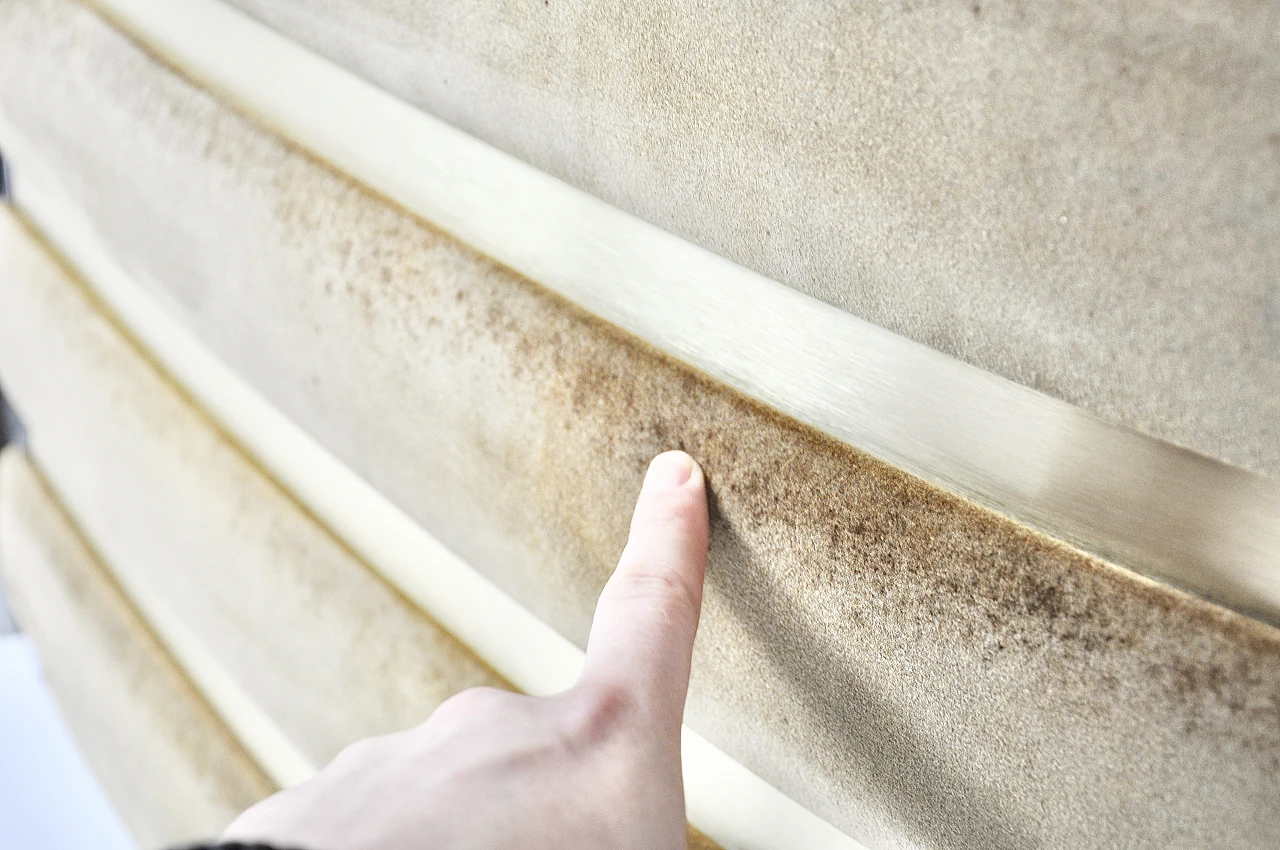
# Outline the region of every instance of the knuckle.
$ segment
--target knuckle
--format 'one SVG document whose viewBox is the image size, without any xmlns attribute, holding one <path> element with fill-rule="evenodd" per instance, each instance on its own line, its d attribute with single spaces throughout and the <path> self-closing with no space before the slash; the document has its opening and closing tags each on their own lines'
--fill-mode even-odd
<svg viewBox="0 0 1280 850">
<path fill-rule="evenodd" d="M 438 706 L 434 713 L 436 715 L 468 714 L 482 709 L 492 702 L 491 688 L 476 687 L 461 691 L 448 698 Z"/>
<path fill-rule="evenodd" d="M 619 574 L 618 592 L 625 600 L 643 602 L 658 606 L 666 613 L 677 615 L 695 614 L 700 610 L 701 595 L 677 569 L 657 569 L 635 564 Z"/>
<path fill-rule="evenodd" d="M 359 766 L 376 759 L 381 750 L 385 736 L 380 736 L 360 739 L 344 747 L 330 763 L 330 768 L 339 771 L 345 771 Z"/>
<path fill-rule="evenodd" d="M 564 732 L 568 740 L 585 745 L 591 745 L 613 736 L 638 711 L 638 701 L 630 690 L 619 684 L 608 682 L 597 682 L 577 688 L 571 695 L 568 710 L 563 714 Z"/>
<path fill-rule="evenodd" d="M 455 726 L 492 712 L 502 701 L 510 696 L 506 691 L 490 687 L 474 687 L 455 694 L 444 701 L 433 711 L 427 722 L 437 726 L 444 725 Z"/>
</svg>

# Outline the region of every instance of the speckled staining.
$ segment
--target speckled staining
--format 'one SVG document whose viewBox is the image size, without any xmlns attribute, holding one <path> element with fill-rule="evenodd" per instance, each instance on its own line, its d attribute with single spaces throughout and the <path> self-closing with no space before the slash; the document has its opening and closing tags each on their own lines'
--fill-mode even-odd
<svg viewBox="0 0 1280 850">
<path fill-rule="evenodd" d="M 156 63 L 90 15 L 53 0 L 25 0 L 2 11 L 8 60 L 0 62 L 0 93 L 12 123 L 44 146 L 115 249 L 212 348 L 326 446 L 460 554 L 574 640 L 584 639 L 595 599 L 625 538 L 627 516 L 646 461 L 662 448 L 683 447 L 704 462 L 715 503 L 710 582 L 688 717 L 690 725 L 806 806 L 874 846 L 992 847 L 1129 844 L 1263 847 L 1280 826 L 1280 633 L 1088 557 L 800 426 L 644 345 L 450 239 L 279 141 Z M 87 121 L 103 129 L 88 148 L 76 130 Z M 91 66 L 62 61 L 71 52 L 95 57 Z M 58 79 L 57 87 L 31 87 L 29 79 Z"/>
<path fill-rule="evenodd" d="M 871 5 L 821 2 L 796 7 L 773 0 L 652 5 L 622 0 L 585 0 L 559 4 L 463 2 L 425 6 L 416 0 L 230 0 L 231 4 L 411 103 L 575 186 L 722 256 L 933 348 L 1131 427 L 1262 473 L 1280 475 L 1280 358 L 1262 319 L 1280 263 L 1280 109 L 1280 24 L 1267 4 L 1160 0 L 1122 11 L 1083 0 L 1043 6 L 1012 2 Z"/>
<path fill-rule="evenodd" d="M 138 351 L 88 294 L 47 259 L 43 264 L 14 262 L 23 273 L 0 277 L 0 295 L 13 309 L 0 312 L 0 372 L 39 438 L 33 447 L 46 479 L 125 592 L 260 763 L 279 781 L 299 781 L 358 738 L 405 729 L 423 721 L 438 704 L 466 687 L 506 685 L 491 669 L 379 577 L 285 493 Z M 303 767 L 282 778 L 261 744 L 272 745 L 281 738 Z M 5 248 L 18 258 L 14 221 L 4 221 Z M 253 724 L 269 726 L 266 737 Z"/>
</svg>

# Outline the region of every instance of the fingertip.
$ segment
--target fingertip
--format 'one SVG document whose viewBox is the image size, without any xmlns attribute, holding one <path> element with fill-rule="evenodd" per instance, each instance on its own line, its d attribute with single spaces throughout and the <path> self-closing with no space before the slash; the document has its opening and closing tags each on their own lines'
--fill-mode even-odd
<svg viewBox="0 0 1280 850">
<path fill-rule="evenodd" d="M 670 450 L 657 455 L 650 463 L 642 487 L 643 492 L 658 489 L 674 489 L 684 487 L 702 486 L 703 480 L 701 468 L 689 454 L 680 450 Z"/>
<path fill-rule="evenodd" d="M 699 464 L 685 451 L 673 450 L 658 454 L 650 463 L 633 513 L 628 548 L 652 545 L 655 536 L 666 539 L 670 543 L 690 539 L 694 548 L 705 548 L 708 531 L 708 506 L 704 474 Z"/>
<path fill-rule="evenodd" d="M 623 683 L 646 704 L 663 705 L 662 716 L 673 721 L 678 732 L 701 607 L 709 531 L 705 481 L 701 467 L 684 451 L 667 451 L 651 460 L 633 516 L 628 543 L 598 602 L 587 651 L 587 672 L 593 680 Z"/>
</svg>

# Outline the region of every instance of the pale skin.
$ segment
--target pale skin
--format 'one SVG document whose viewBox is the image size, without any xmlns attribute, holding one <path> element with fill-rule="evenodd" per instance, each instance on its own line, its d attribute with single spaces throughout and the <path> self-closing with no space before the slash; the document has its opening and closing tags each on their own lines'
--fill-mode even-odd
<svg viewBox="0 0 1280 850">
<path fill-rule="evenodd" d="M 310 781 L 272 796 L 244 812 L 225 832 L 223 841 L 265 841 L 282 848 L 313 850 L 460 850 L 617 848 L 621 850 L 683 850 L 687 846 L 680 745 L 680 734 L 702 594 L 708 539 L 708 519 L 704 477 L 698 465 L 684 452 L 666 452 L 651 462 L 632 519 L 629 541 L 596 606 L 583 673 L 574 688 L 555 696 L 536 698 L 490 688 L 469 689 L 442 703 L 424 723 L 407 731 L 359 741 L 344 750 Z"/>
</svg>

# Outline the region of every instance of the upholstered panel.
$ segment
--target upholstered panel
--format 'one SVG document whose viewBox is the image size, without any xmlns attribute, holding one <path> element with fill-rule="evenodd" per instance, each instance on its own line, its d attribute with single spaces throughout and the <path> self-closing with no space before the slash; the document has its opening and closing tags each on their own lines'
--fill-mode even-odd
<svg viewBox="0 0 1280 850">
<path fill-rule="evenodd" d="M 584 639 L 594 599 L 622 545 L 630 504 L 646 460 L 660 449 L 683 446 L 704 462 L 712 488 L 714 521 L 710 585 L 689 713 L 689 724 L 797 800 L 872 846 L 1264 845 L 1278 827 L 1280 635 L 1275 630 L 1113 567 L 939 490 L 786 419 L 621 333 L 467 248 L 281 142 L 163 66 L 88 12 L 64 1 L 25 0 L 0 11 L 2 128 L 58 177 L 130 271 L 230 365 L 351 467 L 476 567 L 576 641 Z"/>
<path fill-rule="evenodd" d="M 14 604 L 22 627 L 35 639 L 45 676 L 57 698 L 63 716 L 97 778 L 141 848 L 152 848 L 210 838 L 222 830 L 240 811 L 274 790 L 271 783 L 212 711 L 127 600 L 19 449 L 8 449 L 0 458 L 0 562 L 6 593 Z"/>
<path fill-rule="evenodd" d="M 67 509 L 153 625 L 178 622 L 187 641 L 224 673 L 299 755 L 286 780 L 300 779 L 359 737 L 407 728 L 425 719 L 439 702 L 468 686 L 502 684 L 496 675 L 378 577 L 286 496 L 137 351 L 82 290 L 50 265 L 41 273 L 0 276 L 0 378 L 31 434 L 31 448 Z M 10 214 L 2 219 L 7 262 L 15 262 L 20 237 Z"/>
<path fill-rule="evenodd" d="M 1078 2 L 1041 5 L 997 0 L 927 4 L 628 3 L 622 1 L 428 4 L 403 0 L 231 0 L 235 5 L 428 111 L 592 193 L 749 267 L 916 340 L 1149 433 L 1272 475 L 1280 471 L 1280 154 L 1280 11 L 1265 0 L 1164 0 L 1135 7 Z"/>
</svg>

